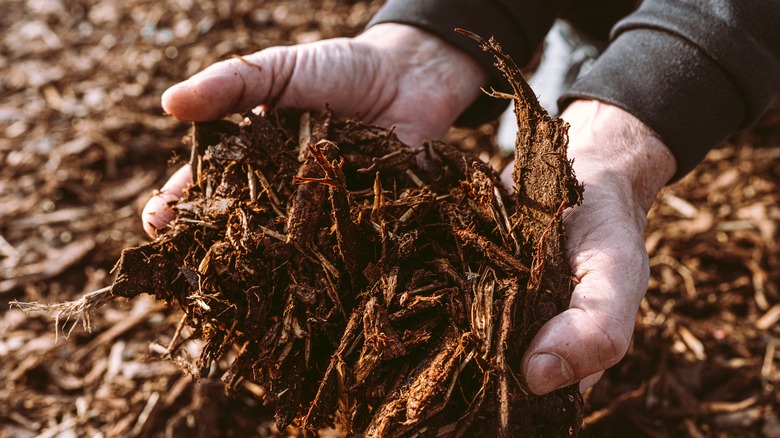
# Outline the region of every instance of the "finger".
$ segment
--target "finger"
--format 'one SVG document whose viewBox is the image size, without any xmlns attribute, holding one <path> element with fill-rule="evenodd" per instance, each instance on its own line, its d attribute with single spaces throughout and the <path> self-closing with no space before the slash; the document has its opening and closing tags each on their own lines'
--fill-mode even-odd
<svg viewBox="0 0 780 438">
<path fill-rule="evenodd" d="M 524 375 L 530 390 L 539 395 L 548 393 L 558 388 L 570 385 L 594 373 L 614 365 L 625 354 L 630 333 L 626 334 L 621 327 L 613 327 L 601 321 L 595 316 L 582 309 L 572 308 L 550 320 L 540 331 L 523 360 Z"/>
<path fill-rule="evenodd" d="M 625 251 L 624 258 L 606 257 L 604 261 L 591 266 L 573 292 L 570 308 L 547 322 L 533 340 L 523 358 L 522 368 L 527 383 L 532 392 L 541 395 L 561 387 L 568 386 L 614 365 L 624 356 L 629 344 L 639 303 L 646 289 L 647 279 L 646 266 L 640 261 L 631 262 L 631 258 L 642 259 L 641 250 Z"/>
<path fill-rule="evenodd" d="M 190 121 L 204 121 L 217 119 L 227 114 L 235 112 L 243 112 L 260 104 L 270 102 L 283 91 L 291 77 L 296 63 L 297 51 L 290 47 L 275 47 L 245 57 L 235 58 L 217 63 L 211 66 L 187 80 L 173 86 L 164 92 L 162 98 L 162 106 L 165 111 L 178 119 Z"/>
<path fill-rule="evenodd" d="M 240 113 L 262 104 L 266 105 L 273 104 L 280 108 L 319 110 L 327 103 L 337 114 L 350 115 L 358 113 L 370 121 L 393 99 L 378 99 L 380 95 L 393 95 L 385 89 L 388 81 L 377 82 L 378 59 L 370 47 L 342 38 L 295 46 L 269 48 L 244 57 L 236 58 L 217 63 L 187 80 L 170 88 L 163 94 L 162 105 L 166 112 L 181 120 L 198 121 L 214 120 L 230 113 Z"/>
<path fill-rule="evenodd" d="M 504 186 L 507 190 L 509 194 L 513 194 L 515 191 L 515 186 L 514 181 L 512 177 L 512 174 L 514 170 L 514 161 L 512 161 L 503 170 L 500 175 L 500 180 Z"/>
<path fill-rule="evenodd" d="M 156 238 L 158 234 L 158 230 L 163 230 L 175 217 L 175 211 L 170 207 L 170 203 L 176 201 L 182 197 L 183 191 L 191 182 L 191 170 L 189 165 L 185 165 L 175 172 L 159 192 L 158 192 L 147 202 L 142 213 L 143 228 L 151 238 Z"/>
</svg>

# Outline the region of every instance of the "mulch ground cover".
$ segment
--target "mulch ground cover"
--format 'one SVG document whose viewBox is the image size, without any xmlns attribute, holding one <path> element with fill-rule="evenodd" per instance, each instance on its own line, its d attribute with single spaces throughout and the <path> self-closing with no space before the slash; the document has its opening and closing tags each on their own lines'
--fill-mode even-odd
<svg viewBox="0 0 780 438">
<path fill-rule="evenodd" d="M 123 249 L 147 243 L 140 224 L 140 210 L 150 194 L 191 152 L 182 141 L 190 127 L 162 115 L 158 98 L 167 87 L 215 61 L 274 45 L 356 34 L 382 2 L 302 1 L 209 3 L 196 1 L 74 2 L 8 0 L 0 20 L 4 31 L 0 56 L 0 216 L 0 436 L 268 436 L 277 433 L 273 407 L 259 404 L 266 390 L 246 379 L 237 379 L 228 397 L 222 379 L 236 353 L 225 354 L 196 372 L 203 376 L 197 384 L 181 367 L 197 359 L 209 344 L 198 340 L 197 328 L 181 324 L 183 313 L 148 296 L 114 301 L 92 313 L 87 321 L 60 319 L 57 332 L 50 313 L 24 313 L 7 305 L 11 301 L 68 302 L 113 283 L 112 268 Z M 664 190 L 652 212 L 647 237 L 652 276 L 628 356 L 584 396 L 584 436 L 780 436 L 777 353 L 780 313 L 778 241 L 780 158 L 780 110 L 774 109 L 749 131 L 737 135 L 710 155 L 691 175 Z M 454 130 L 447 141 L 494 164 L 502 160 L 492 142 L 493 124 L 473 130 Z M 190 339 L 171 354 L 175 339 Z M 307 300 L 306 290 L 300 290 L 295 299 Z M 373 176 L 366 184 L 373 199 Z M 301 433 L 289 427 L 284 434 Z"/>
</svg>

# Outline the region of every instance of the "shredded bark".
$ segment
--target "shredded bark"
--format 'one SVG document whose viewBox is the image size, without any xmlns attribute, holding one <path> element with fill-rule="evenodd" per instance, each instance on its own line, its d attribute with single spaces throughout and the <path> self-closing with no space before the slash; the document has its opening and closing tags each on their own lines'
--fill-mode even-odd
<svg viewBox="0 0 780 438">
<path fill-rule="evenodd" d="M 240 125 L 225 121 L 194 124 L 192 135 L 192 184 L 175 207 L 177 218 L 154 242 L 124 251 L 117 265 L 117 277 L 110 291 L 116 296 L 131 298 L 146 292 L 185 311 L 184 323 L 205 343 L 197 359 L 184 368 L 204 378 L 216 362 L 227 360 L 232 364 L 222 379 L 230 393 L 247 380 L 263 389 L 262 401 L 274 406 L 278 430 L 293 424 L 310 431 L 334 424 L 349 434 L 373 436 L 407 436 L 445 433 L 541 436 L 576 436 L 582 419 L 582 400 L 574 386 L 538 398 L 523 389 L 519 358 L 540 326 L 567 306 L 571 290 L 570 272 L 563 251 L 562 210 L 580 201 L 581 192 L 566 158 L 566 125 L 545 115 L 517 69 L 494 42 L 481 42 L 513 85 L 520 131 L 516 154 L 516 196 L 509 197 L 488 165 L 441 142 L 431 145 L 435 165 L 419 168 L 416 155 L 423 151 L 402 144 L 391 130 L 332 117 L 328 110 L 318 116 L 275 110 L 263 115 L 247 113 Z M 185 343 L 171 344 L 167 353 L 183 362 L 177 352 Z"/>
<path fill-rule="evenodd" d="M 260 405 L 266 391 L 240 371 L 252 364 L 252 345 L 232 345 L 204 378 L 196 366 L 202 347 L 198 325 L 192 328 L 178 306 L 163 306 L 148 294 L 131 300 L 116 299 L 105 287 L 114 280 L 110 272 L 122 249 L 147 242 L 137 217 L 152 190 L 161 186 L 172 169 L 190 158 L 190 148 L 180 141 L 188 126 L 160 114 L 159 95 L 169 86 L 222 59 L 276 45 L 358 34 L 383 1 L 324 2 L 313 0 L 280 0 L 194 3 L 175 1 L 26 2 L 6 1 L 0 21 L 9 31 L 0 59 L 4 97 L 0 110 L 0 295 L 6 304 L 0 312 L 0 436 L 302 436 L 294 425 L 279 432 L 273 418 L 274 404 Z M 650 255 L 651 279 L 627 356 L 586 393 L 583 435 L 603 437 L 686 436 L 772 437 L 780 430 L 779 352 L 780 338 L 780 260 L 777 243 L 780 194 L 780 107 L 777 101 L 758 123 L 711 152 L 692 174 L 664 190 L 649 218 L 646 246 Z M 366 281 L 379 279 L 383 302 L 410 302 L 430 288 L 471 287 L 464 317 L 475 336 L 477 352 L 460 375 L 494 366 L 495 325 L 509 276 L 503 266 L 488 264 L 466 271 L 461 262 L 436 257 L 428 262 L 443 278 L 406 287 L 408 272 L 397 267 L 385 273 L 366 269 Z M 419 301 L 388 315 L 392 328 L 400 321 L 416 321 L 415 333 L 431 334 L 414 339 L 396 330 L 405 350 L 441 342 L 439 319 L 426 316 L 441 309 L 439 301 Z M 475 153 L 498 168 L 505 158 L 494 145 L 495 123 L 471 129 L 452 129 L 446 144 Z M 343 351 L 360 355 L 365 335 L 388 330 L 380 308 L 361 300 L 337 309 L 347 321 L 355 308 L 373 309 L 369 325 L 358 311 L 352 336 L 345 336 Z M 363 177 L 373 180 L 371 220 L 379 225 L 384 198 L 400 203 L 384 177 L 377 181 L 374 169 L 384 173 L 396 155 L 362 156 Z M 290 200 L 278 195 L 264 169 L 246 169 L 249 197 L 260 199 L 281 218 L 290 216 Z M 465 405 L 463 419 L 435 431 L 446 436 L 478 435 L 479 414 L 498 394 L 482 392 L 456 406 Z M 481 222 L 493 220 L 501 238 L 488 241 L 514 256 L 520 236 L 506 218 L 516 211 L 509 201 L 494 220 L 490 207 L 473 210 Z M 337 281 L 313 288 L 303 283 L 289 287 L 295 301 L 314 304 L 318 293 L 338 299 Z M 422 203 L 395 213 L 402 224 L 417 221 L 444 191 L 432 181 Z M 305 153 L 323 138 L 305 122 L 293 142 Z M 463 179 L 477 157 L 452 154 L 446 165 Z M 257 225 L 270 240 L 287 241 L 282 228 Z M 64 305 L 39 304 L 26 313 L 7 305 L 10 300 Z M 248 302 L 250 315 L 265 315 L 268 300 Z M 446 411 L 461 397 L 462 376 L 452 391 Z M 329 219 L 330 199 L 326 186 L 322 189 L 323 216 Z M 374 372 L 370 365 L 355 371 L 358 380 Z M 323 430 L 319 436 L 344 435 L 344 430 Z M 263 288 L 251 286 L 246 294 L 262 296 Z M 336 398 L 336 359 L 330 392 Z M 389 335 L 386 345 L 396 352 L 394 336 Z M 312 339 L 308 347 L 310 357 L 318 351 Z M 406 373 L 401 369 L 387 378 L 393 380 Z M 51 328 L 59 312 L 59 333 Z M 329 339 L 330 345 L 341 346 L 342 339 Z M 295 189 L 322 187 L 312 182 Z M 226 384 L 234 388 L 229 398 L 224 391 Z M 32 310 L 51 309 L 51 315 Z"/>
</svg>

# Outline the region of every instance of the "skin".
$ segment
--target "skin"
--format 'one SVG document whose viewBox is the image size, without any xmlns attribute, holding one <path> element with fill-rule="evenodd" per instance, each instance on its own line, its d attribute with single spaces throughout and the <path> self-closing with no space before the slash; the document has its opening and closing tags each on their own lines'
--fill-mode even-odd
<svg viewBox="0 0 780 438">
<path fill-rule="evenodd" d="M 649 267 L 643 239 L 647 213 L 658 192 L 675 172 L 675 161 L 663 142 L 643 123 L 620 108 L 596 101 L 574 101 L 561 116 L 571 125 L 569 154 L 578 178 L 585 183 L 584 203 L 565 212 L 564 223 L 568 234 L 567 253 L 574 275 L 578 278 L 569 309 L 543 325 L 520 364 L 530 389 L 538 395 L 578 382 L 583 389 L 597 382 L 604 370 L 618 362 L 626 354 L 638 307 L 647 289 Z M 235 59 L 218 63 L 164 92 L 161 103 L 166 112 L 183 121 L 206 121 L 272 102 L 280 107 L 320 110 L 326 101 L 338 116 L 361 115 L 366 122 L 395 127 L 400 139 L 413 146 L 443 136 L 459 114 L 477 98 L 489 76 L 469 55 L 427 32 L 402 24 L 379 24 L 353 39 L 334 39 L 298 46 L 270 48 L 245 57 L 253 66 Z M 143 225 L 152 238 L 175 216 L 167 204 L 177 199 L 191 179 L 188 166 L 177 171 L 147 205 L 143 213 Z M 511 184 L 508 168 L 503 177 Z"/>
</svg>

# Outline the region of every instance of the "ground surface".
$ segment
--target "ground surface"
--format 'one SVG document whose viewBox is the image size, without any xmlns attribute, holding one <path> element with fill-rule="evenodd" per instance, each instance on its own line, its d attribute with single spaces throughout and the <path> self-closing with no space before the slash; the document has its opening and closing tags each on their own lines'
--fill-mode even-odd
<svg viewBox="0 0 780 438">
<path fill-rule="evenodd" d="M 381 2 L 317 1 L 209 2 L 195 0 L 113 1 L 6 0 L 0 18 L 0 112 L 0 383 L 0 436 L 244 436 L 272 434 L 269 411 L 244 396 L 225 398 L 218 376 L 195 383 L 158 352 L 172 337 L 181 315 L 146 298 L 112 305 L 92 315 L 92 333 L 75 326 L 68 340 L 55 341 L 53 318 L 40 314 L 27 315 L 6 305 L 12 300 L 51 302 L 70 300 L 111 283 L 111 269 L 122 248 L 145 242 L 139 218 L 142 205 L 173 169 L 170 158 L 188 153 L 180 140 L 189 127 L 162 115 L 158 98 L 167 87 L 215 61 L 270 46 L 355 34 Z M 637 317 L 637 328 L 629 354 L 586 397 L 588 408 L 585 433 L 592 436 L 780 436 L 780 372 L 778 368 L 780 337 L 780 255 L 777 226 L 780 219 L 780 111 L 775 110 L 755 127 L 709 155 L 692 175 L 664 191 L 651 215 L 647 243 L 652 269 L 651 289 Z M 463 147 L 491 151 L 491 125 L 476 130 L 454 132 L 451 137 Z M 245 395 L 260 389 L 244 385 Z"/>
</svg>

